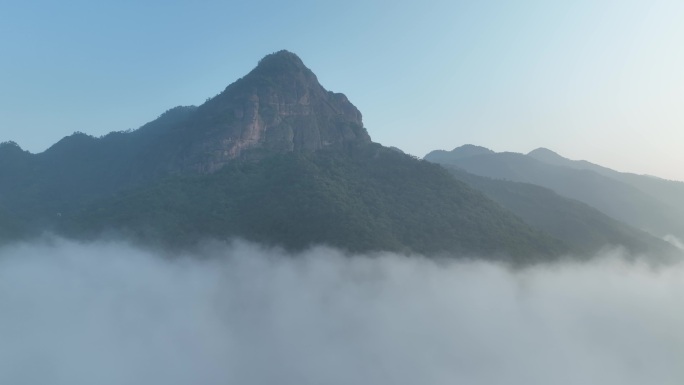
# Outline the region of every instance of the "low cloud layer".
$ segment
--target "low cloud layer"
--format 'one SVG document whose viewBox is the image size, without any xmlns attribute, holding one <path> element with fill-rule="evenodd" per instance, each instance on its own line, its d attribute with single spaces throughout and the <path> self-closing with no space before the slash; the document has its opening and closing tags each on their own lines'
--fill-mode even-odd
<svg viewBox="0 0 684 385">
<path fill-rule="evenodd" d="M 598 384 L 607 385 L 684 384 L 684 265 L 656 268 L 623 262 L 614 251 L 589 264 L 555 264 L 514 271 L 492 263 L 433 261 L 387 254 L 349 257 L 324 247 L 294 256 L 244 243 L 214 247 L 198 256 L 171 259 L 119 243 L 78 244 L 60 240 L 0 249 L 0 384 L 146 384 L 498 384 Z"/>
<path fill-rule="evenodd" d="M 666 235 L 663 239 L 679 249 L 683 251 L 684 251 L 684 242 L 672 235 Z"/>
</svg>

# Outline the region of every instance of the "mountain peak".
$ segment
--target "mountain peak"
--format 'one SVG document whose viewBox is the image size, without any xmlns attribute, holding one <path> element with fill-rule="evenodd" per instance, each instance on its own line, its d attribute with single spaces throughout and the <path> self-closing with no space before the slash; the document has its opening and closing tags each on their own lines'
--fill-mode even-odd
<svg viewBox="0 0 684 385">
<path fill-rule="evenodd" d="M 451 153 L 458 154 L 465 156 L 472 156 L 476 155 L 493 153 L 493 151 L 485 147 L 470 144 L 466 144 L 452 150 Z"/>
<path fill-rule="evenodd" d="M 429 153 L 423 158 L 426 160 L 438 163 L 445 162 L 449 163 L 455 160 L 480 155 L 491 154 L 495 152 L 487 148 L 470 144 L 465 144 L 450 151 L 440 150 L 436 150 Z"/>
<path fill-rule="evenodd" d="M 245 78 L 250 79 L 259 78 L 277 82 L 285 80 L 289 81 L 294 78 L 314 86 L 320 86 L 315 75 L 303 62 L 296 54 L 286 50 L 282 50 L 267 55 L 260 60 L 257 65 Z"/>
<path fill-rule="evenodd" d="M 539 147 L 539 148 L 532 150 L 526 155 L 536 158 L 563 158 L 562 156 L 555 152 L 549 149 L 543 147 Z"/>
<path fill-rule="evenodd" d="M 6 141 L 4 142 L 0 142 L 0 149 L 2 148 L 6 148 L 17 149 L 17 148 L 21 150 L 21 148 L 16 142 L 12 141 Z"/>
<path fill-rule="evenodd" d="M 527 156 L 542 162 L 553 165 L 569 167 L 573 167 L 573 161 L 570 160 L 547 148 L 540 147 L 536 149 L 529 152 Z"/>
<path fill-rule="evenodd" d="M 262 66 L 266 66 L 276 64 L 288 64 L 293 65 L 299 67 L 304 67 L 303 61 L 295 53 L 285 50 L 281 50 L 276 52 L 269 54 L 263 57 L 258 63 L 258 67 Z"/>
<path fill-rule="evenodd" d="M 213 172 L 234 158 L 258 158 L 276 153 L 308 151 L 372 142 L 363 125 L 361 113 L 343 94 L 327 91 L 318 81 L 316 76 L 295 53 L 283 50 L 264 56 L 252 71 L 227 87 L 224 91 L 198 108 L 192 127 L 192 136 L 199 139 L 191 143 L 190 154 L 184 158 L 193 163 L 188 168 L 205 172 Z"/>
<path fill-rule="evenodd" d="M 20 154 L 23 155 L 24 153 L 28 154 L 28 152 L 23 150 L 16 142 L 12 141 L 6 141 L 4 142 L 0 142 L 0 156 L 7 156 Z"/>
</svg>

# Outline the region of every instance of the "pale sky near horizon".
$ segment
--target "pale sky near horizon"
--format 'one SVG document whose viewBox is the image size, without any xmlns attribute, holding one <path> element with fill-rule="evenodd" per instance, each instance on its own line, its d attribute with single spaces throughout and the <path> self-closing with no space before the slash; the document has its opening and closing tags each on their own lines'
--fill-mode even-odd
<svg viewBox="0 0 684 385">
<path fill-rule="evenodd" d="M 345 93 L 364 115 L 364 123 L 375 141 L 421 157 L 432 149 L 449 149 L 469 143 L 501 151 L 525 152 L 544 146 L 572 159 L 584 159 L 622 171 L 646 173 L 684 182 L 684 0 L 572 1 L 374 1 L 130 1 L 45 1 L 13 2 L 0 0 L 0 142 L 12 140 L 31 152 L 41 152 L 61 138 L 78 130 L 98 137 L 111 131 L 135 129 L 176 105 L 199 105 L 253 68 L 262 56 L 284 48 L 297 53 L 328 90 Z"/>
</svg>

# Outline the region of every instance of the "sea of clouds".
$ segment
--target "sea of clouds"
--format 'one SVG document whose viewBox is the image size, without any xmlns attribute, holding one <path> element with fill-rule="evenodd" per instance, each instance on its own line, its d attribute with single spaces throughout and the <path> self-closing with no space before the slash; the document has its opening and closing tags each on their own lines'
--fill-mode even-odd
<svg viewBox="0 0 684 385">
<path fill-rule="evenodd" d="M 76 243 L 58 239 L 50 239 L 0 248 L 0 384 L 106 385 L 245 384 L 375 384 L 507 384 L 596 384 L 609 385 L 684 384 L 684 268 L 683 264 L 655 267 L 639 262 L 626 262 L 619 251 L 606 252 L 591 263 L 555 263 L 514 270 L 485 261 L 441 260 L 385 254 L 350 256 L 329 248 L 317 248 L 295 255 L 242 242 L 209 245 L 195 255 L 171 257 L 118 242 Z"/>
<path fill-rule="evenodd" d="M 672 235 L 666 235 L 663 239 L 680 250 L 684 251 L 684 242 Z"/>
</svg>

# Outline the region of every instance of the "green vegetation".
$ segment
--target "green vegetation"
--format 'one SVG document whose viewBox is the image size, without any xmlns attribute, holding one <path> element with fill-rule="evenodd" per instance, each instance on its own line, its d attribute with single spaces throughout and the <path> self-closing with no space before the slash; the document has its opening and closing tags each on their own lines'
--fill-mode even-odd
<svg viewBox="0 0 684 385">
<path fill-rule="evenodd" d="M 653 195 L 641 190 L 639 186 L 632 185 L 622 180 L 611 177 L 591 169 L 583 169 L 548 163 L 523 154 L 503 152 L 499 153 L 484 153 L 472 156 L 463 153 L 464 148 L 460 147 L 449 152 L 433 153 L 426 155 L 425 159 L 439 163 L 458 167 L 472 174 L 486 177 L 534 184 L 550 189 L 563 196 L 583 202 L 620 221 L 660 237 L 670 234 L 684 239 L 684 205 L 671 205 L 657 197 L 665 194 Z M 673 189 L 668 196 L 676 195 L 677 191 Z"/>
<path fill-rule="evenodd" d="M 493 257 L 509 254 L 519 261 L 544 255 L 558 255 L 568 249 L 560 242 L 533 229 L 476 191 L 455 180 L 440 167 L 377 145 L 348 147 L 345 151 L 324 151 L 276 155 L 257 162 L 235 161 L 214 174 L 171 177 L 151 186 L 120 194 L 115 198 L 94 204 L 69 219 L 63 228 L 69 235 L 98 234 L 113 230 L 147 243 L 159 243 L 176 246 L 187 246 L 205 238 L 227 239 L 235 236 L 292 249 L 300 249 L 316 244 L 327 244 L 351 251 L 369 251 L 384 250 L 433 254 L 447 252 L 484 254 Z"/>
<path fill-rule="evenodd" d="M 3 210 L 0 210 L 0 245 L 10 241 L 14 241 L 22 238 L 27 236 L 27 232 L 22 221 Z"/>
<path fill-rule="evenodd" d="M 187 138 L 173 134 L 175 128 L 186 123 L 196 107 L 176 107 L 163 114 L 157 119 L 132 132 L 113 132 L 100 138 L 95 138 L 82 133 L 76 133 L 64 138 L 43 153 L 33 154 L 24 151 L 12 143 L 0 143 L 0 208 L 17 216 L 28 218 L 33 222 L 45 223 L 53 221 L 58 214 L 67 214 L 82 208 L 84 204 L 100 200 L 119 190 L 141 185 L 168 173 L 168 166 L 173 163 L 174 149 L 180 147 Z"/>
<path fill-rule="evenodd" d="M 81 239 L 112 233 L 140 242 L 174 248 L 191 247 L 204 239 L 228 239 L 236 237 L 295 250 L 323 243 L 353 252 L 388 251 L 503 258 L 516 263 L 546 259 L 568 252 L 588 252 L 608 242 L 629 244 L 631 233 L 585 206 L 562 200 L 549 192 L 525 185 L 498 185 L 494 182 L 471 183 L 485 194 L 456 179 L 441 167 L 371 142 L 359 112 L 343 95 L 326 91 L 296 55 L 283 51 L 266 56 L 254 70 L 199 107 L 174 107 L 138 130 L 114 132 L 97 139 L 79 132 L 64 138 L 41 154 L 30 154 L 13 143 L 0 143 L 0 242 L 47 230 Z M 493 173 L 522 178 L 533 158 L 525 162 L 472 145 L 456 151 L 433 154 L 443 161 L 467 164 Z M 554 170 L 542 174 L 537 166 L 531 174 L 575 187 L 581 179 L 555 175 Z M 617 196 L 620 186 L 609 185 L 606 196 Z M 638 246 L 650 240 L 638 236 L 633 239 Z"/>
<path fill-rule="evenodd" d="M 445 165 L 452 175 L 483 193 L 515 214 L 534 227 L 564 241 L 583 255 L 592 255 L 609 246 L 622 246 L 634 253 L 647 253 L 653 255 L 665 255 L 672 254 L 676 251 L 662 240 L 656 238 L 645 232 L 635 229 L 604 214 L 598 210 L 581 202 L 561 196 L 549 189 L 532 184 L 493 179 L 474 175 L 452 166 Z"/>
</svg>

